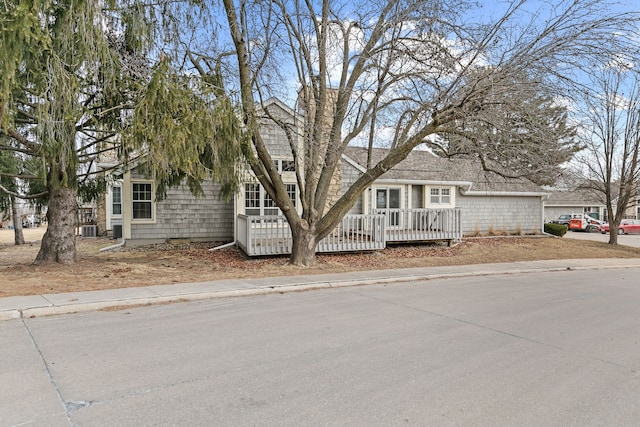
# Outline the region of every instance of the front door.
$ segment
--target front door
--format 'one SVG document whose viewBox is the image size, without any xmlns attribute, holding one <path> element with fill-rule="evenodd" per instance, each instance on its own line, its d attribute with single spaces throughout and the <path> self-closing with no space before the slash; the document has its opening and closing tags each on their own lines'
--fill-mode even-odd
<svg viewBox="0 0 640 427">
<path fill-rule="evenodd" d="M 387 217 L 387 225 L 393 227 L 400 227 L 400 207 L 401 203 L 400 200 L 401 196 L 399 188 L 380 188 L 376 190 L 376 210 L 384 210 Z"/>
</svg>

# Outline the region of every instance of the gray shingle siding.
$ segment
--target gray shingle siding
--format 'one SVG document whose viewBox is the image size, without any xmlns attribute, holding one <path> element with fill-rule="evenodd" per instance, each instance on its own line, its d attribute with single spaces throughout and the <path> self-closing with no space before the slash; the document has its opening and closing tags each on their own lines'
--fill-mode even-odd
<svg viewBox="0 0 640 427">
<path fill-rule="evenodd" d="M 521 196 L 467 196 L 458 194 L 456 200 L 457 207 L 461 207 L 463 235 L 472 235 L 477 233 L 486 234 L 490 232 L 507 232 L 512 233 L 518 231 L 525 233 L 541 233 L 542 215 L 540 196 L 525 197 Z"/>
<path fill-rule="evenodd" d="M 290 146 L 285 132 L 282 128 L 265 115 L 260 121 L 260 133 L 265 144 L 269 152 L 273 158 L 284 158 L 291 159 L 292 157 Z M 290 115 L 290 112 L 286 111 L 276 102 L 274 103 L 268 103 L 267 108 L 270 115 L 279 120 L 290 125 L 293 130 L 295 125 L 295 118 Z"/>
<path fill-rule="evenodd" d="M 218 241 L 229 241 L 233 239 L 233 201 L 229 202 L 219 199 L 219 185 L 206 180 L 203 184 L 204 195 L 197 198 L 193 196 L 186 185 L 168 189 L 166 198 L 156 203 L 156 224 L 137 224 L 132 221 L 131 230 L 131 240 L 145 240 L 152 239 L 156 240 L 179 239 Z"/>
<path fill-rule="evenodd" d="M 351 186 L 360 176 L 361 172 L 352 165 L 346 161 L 342 161 L 342 193 L 344 194 Z M 363 208 L 362 195 L 358 197 L 356 202 L 349 212 L 351 214 L 363 214 Z"/>
<path fill-rule="evenodd" d="M 266 145 L 271 156 L 275 158 L 290 158 L 292 157 L 286 135 L 284 131 L 274 123 L 261 124 L 261 135 L 265 144 Z"/>
</svg>

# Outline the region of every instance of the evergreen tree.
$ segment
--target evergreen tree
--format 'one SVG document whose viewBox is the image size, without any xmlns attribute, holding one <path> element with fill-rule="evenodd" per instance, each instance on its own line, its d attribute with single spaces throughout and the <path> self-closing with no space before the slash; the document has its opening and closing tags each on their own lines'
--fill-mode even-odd
<svg viewBox="0 0 640 427">
<path fill-rule="evenodd" d="M 48 224 L 36 262 L 75 262 L 75 230 L 78 193 L 84 183 L 94 189 L 102 187 L 91 182 L 98 158 L 111 151 L 125 165 L 134 158 L 146 163 L 150 172 L 162 184 L 175 184 L 181 177 L 188 177 L 195 191 L 207 173 L 222 181 L 226 189 L 232 189 L 237 182 L 235 165 L 240 157 L 240 150 L 233 134 L 221 155 L 214 139 L 220 122 L 231 123 L 235 118 L 219 118 L 218 114 L 230 114 L 223 92 L 214 93 L 203 84 L 196 87 L 169 66 L 170 62 L 154 49 L 155 43 L 164 39 L 158 35 L 161 30 L 174 31 L 170 26 L 173 1 L 145 5 L 140 1 L 46 0 L 7 0 L 0 7 L 0 133 L 8 142 L 0 142 L 0 149 L 15 152 L 26 158 L 36 159 L 41 165 L 40 185 L 43 190 L 39 196 L 46 197 Z"/>
</svg>

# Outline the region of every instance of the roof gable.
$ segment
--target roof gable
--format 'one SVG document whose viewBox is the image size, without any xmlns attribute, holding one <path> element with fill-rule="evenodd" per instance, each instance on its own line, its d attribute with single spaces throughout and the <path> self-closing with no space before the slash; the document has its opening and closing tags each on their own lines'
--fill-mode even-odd
<svg viewBox="0 0 640 427">
<path fill-rule="evenodd" d="M 283 102 L 277 98 L 273 97 L 265 101 L 262 105 L 260 112 L 264 112 L 265 117 L 269 115 L 278 119 L 288 122 L 292 122 L 295 117 L 295 113 L 293 109 L 292 109 Z"/>
</svg>

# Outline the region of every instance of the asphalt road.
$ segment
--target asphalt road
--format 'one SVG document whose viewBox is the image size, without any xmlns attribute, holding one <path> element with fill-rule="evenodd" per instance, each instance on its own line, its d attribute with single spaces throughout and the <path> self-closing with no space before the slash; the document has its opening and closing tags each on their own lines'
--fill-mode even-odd
<svg viewBox="0 0 640 427">
<path fill-rule="evenodd" d="M 591 240 L 605 242 L 609 242 L 609 234 L 604 234 L 596 232 L 589 233 L 583 232 L 576 232 L 568 231 L 564 236 L 564 238 L 576 239 L 581 240 Z M 640 234 L 629 234 L 625 235 L 618 235 L 618 244 L 623 245 L 635 247 L 640 247 Z"/>
<path fill-rule="evenodd" d="M 313 426 L 637 426 L 640 419 L 640 269 L 519 274 L 370 286 L 215 300 L 101 312 L 0 322 L 0 424 L 39 426 Z"/>
</svg>

